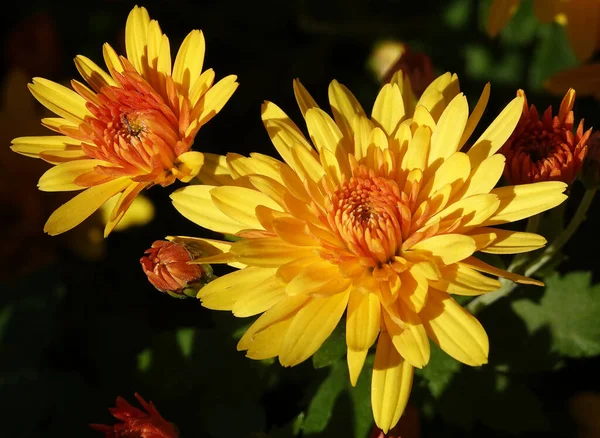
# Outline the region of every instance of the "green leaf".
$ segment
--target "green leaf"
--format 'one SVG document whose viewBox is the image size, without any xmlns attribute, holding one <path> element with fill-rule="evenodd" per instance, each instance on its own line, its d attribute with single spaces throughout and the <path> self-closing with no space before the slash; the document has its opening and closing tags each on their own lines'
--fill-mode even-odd
<svg viewBox="0 0 600 438">
<path fill-rule="evenodd" d="M 541 330 L 548 330 L 551 336 L 552 350 L 569 357 L 588 357 L 600 354 L 600 296 L 600 285 L 590 286 L 591 272 L 573 272 L 561 277 L 556 273 L 546 278 L 546 291 L 538 303 L 525 299 L 517 300 L 512 303 L 513 309 L 524 321 L 530 333 L 534 334 Z"/>
<path fill-rule="evenodd" d="M 461 363 L 454 359 L 444 352 L 435 344 L 431 342 L 431 355 L 429 363 L 421 370 L 416 370 L 417 374 L 422 376 L 426 383 L 429 390 L 436 399 L 442 394 L 447 386 L 455 375 L 461 368 Z"/>
<path fill-rule="evenodd" d="M 349 377 L 347 371 L 346 364 L 340 361 L 335 363 L 331 366 L 329 374 L 318 388 L 316 393 L 309 404 L 305 419 L 303 423 L 303 430 L 305 434 L 313 434 L 323 431 L 327 426 L 332 415 L 334 405 L 338 397 L 346 387 Z"/>
<path fill-rule="evenodd" d="M 538 39 L 529 73 L 529 91 L 538 91 L 542 90 L 544 81 L 557 72 L 576 66 L 578 62 L 566 35 L 564 27 L 556 23 L 540 25 L 538 31 Z M 542 113 L 544 109 L 540 109 Z"/>
<path fill-rule="evenodd" d="M 329 365 L 343 357 L 346 353 L 345 328 L 344 322 L 340 322 L 329 337 L 326 340 L 312 358 L 314 368 L 318 369 Z"/>
</svg>

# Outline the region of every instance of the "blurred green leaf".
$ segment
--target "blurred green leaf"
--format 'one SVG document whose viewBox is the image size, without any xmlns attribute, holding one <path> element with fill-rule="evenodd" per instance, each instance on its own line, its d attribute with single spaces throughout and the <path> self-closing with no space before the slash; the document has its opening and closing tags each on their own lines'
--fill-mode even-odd
<svg viewBox="0 0 600 438">
<path fill-rule="evenodd" d="M 191 355 L 193 344 L 195 329 L 191 328 L 182 328 L 176 332 L 176 338 L 182 353 L 183 357 L 187 358 Z"/>
<path fill-rule="evenodd" d="M 510 20 L 504 29 L 500 33 L 500 38 L 505 46 L 522 46 L 532 41 L 536 33 L 539 23 L 533 11 L 533 5 L 531 1 L 521 1 L 517 11 Z"/>
<path fill-rule="evenodd" d="M 314 368 L 318 369 L 329 365 L 341 358 L 346 354 L 345 327 L 344 322 L 340 322 L 333 332 L 326 340 L 312 358 Z"/>
<path fill-rule="evenodd" d="M 525 299 L 515 301 L 512 305 L 513 309 L 524 321 L 530 333 L 534 334 L 539 330 L 546 328 L 550 331 L 553 350 L 569 357 L 588 357 L 600 354 L 600 296 L 600 285 L 590 286 L 591 272 L 572 272 L 562 277 L 556 273 L 546 278 L 546 291 L 538 303 Z"/>
<path fill-rule="evenodd" d="M 566 35 L 564 28 L 560 25 L 556 23 L 540 25 L 537 33 L 538 39 L 535 49 L 529 73 L 529 91 L 538 91 L 542 90 L 544 81 L 557 72 L 576 66 L 578 62 Z M 540 109 L 542 113 L 544 109 Z"/>
<path fill-rule="evenodd" d="M 445 388 L 449 384 L 456 373 L 460 370 L 461 366 L 460 362 L 451 357 L 440 349 L 436 344 L 431 343 L 431 355 L 429 363 L 421 370 L 417 369 L 416 373 L 424 378 L 428 388 L 432 395 L 437 398 L 443 393 Z"/>
<path fill-rule="evenodd" d="M 463 29 L 468 22 L 472 0 L 453 0 L 444 10 L 444 20 L 447 26 L 452 29 Z"/>
</svg>

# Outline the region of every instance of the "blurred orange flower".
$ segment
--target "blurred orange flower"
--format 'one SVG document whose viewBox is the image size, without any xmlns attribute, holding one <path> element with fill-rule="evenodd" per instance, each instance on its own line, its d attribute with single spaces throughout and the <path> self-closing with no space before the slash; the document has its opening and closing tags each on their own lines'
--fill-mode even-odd
<svg viewBox="0 0 600 438">
<path fill-rule="evenodd" d="M 534 12 L 541 23 L 549 23 L 555 21 L 565 26 L 567 35 L 577 58 L 581 60 L 589 59 L 600 46 L 600 2 L 596 0 L 534 0 Z M 495 37 L 506 25 L 519 8 L 520 0 L 493 0 L 488 14 L 487 29 L 488 35 Z"/>
</svg>

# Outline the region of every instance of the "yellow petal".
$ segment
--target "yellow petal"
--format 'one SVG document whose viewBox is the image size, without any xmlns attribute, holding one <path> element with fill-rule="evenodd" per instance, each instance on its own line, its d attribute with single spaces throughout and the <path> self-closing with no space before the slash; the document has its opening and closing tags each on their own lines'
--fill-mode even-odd
<svg viewBox="0 0 600 438">
<path fill-rule="evenodd" d="M 408 145 L 408 148 L 403 158 L 401 168 L 409 171 L 416 169 L 425 170 L 430 147 L 431 130 L 426 126 L 419 126 L 416 130 L 412 139 Z"/>
<path fill-rule="evenodd" d="M 378 342 L 373 370 L 371 390 L 371 402 L 376 425 L 385 433 L 395 426 L 405 409 L 411 391 L 413 376 L 413 367 L 398 354 L 387 332 L 381 332 Z"/>
<path fill-rule="evenodd" d="M 471 169 L 469 159 L 467 155 L 461 152 L 455 152 L 445 160 L 433 174 L 429 180 L 420 191 L 417 200 L 417 205 L 424 201 L 431 198 L 431 195 L 445 186 L 451 184 L 453 193 L 457 191 L 469 177 Z"/>
<path fill-rule="evenodd" d="M 419 312 L 425 304 L 428 291 L 428 280 L 424 274 L 421 264 L 417 263 L 408 270 L 400 274 L 401 287 L 398 293 L 401 299 L 408 308 L 413 312 Z"/>
<path fill-rule="evenodd" d="M 266 267 L 278 267 L 299 258 L 309 257 L 315 254 L 313 250 L 306 247 L 300 247 L 284 242 L 280 237 L 267 237 L 265 238 L 259 238 L 245 239 L 235 242 L 232 246 L 230 252 L 236 256 L 239 262 L 251 265 Z"/>
<path fill-rule="evenodd" d="M 513 132 L 522 114 L 524 99 L 520 95 L 511 101 L 495 119 L 467 152 L 471 160 L 471 167 L 474 168 L 480 163 L 497 152 L 505 143 Z"/>
<path fill-rule="evenodd" d="M 434 119 L 430 113 L 425 106 L 421 105 L 417 105 L 412 118 L 413 125 L 418 126 L 428 126 L 432 131 L 436 128 L 436 123 Z"/>
<path fill-rule="evenodd" d="M 497 280 L 483 275 L 464 264 L 459 262 L 450 266 L 440 268 L 442 275 L 440 279 L 430 282 L 431 286 L 436 289 L 453 294 L 468 296 L 476 296 L 499 289 L 502 284 Z"/>
<path fill-rule="evenodd" d="M 339 127 L 345 137 L 349 138 L 353 138 L 353 123 L 354 119 L 357 115 L 362 119 L 366 120 L 366 115 L 361 105 L 349 89 L 334 79 L 328 89 L 328 96 L 334 118 L 336 123 Z"/>
<path fill-rule="evenodd" d="M 394 322 L 387 312 L 383 313 L 386 328 L 394 346 L 401 356 L 414 367 L 421 368 L 425 366 L 429 362 L 430 356 L 430 346 L 426 331 L 417 314 L 408 311 L 400 305 L 396 308 L 405 324 L 401 327 Z"/>
<path fill-rule="evenodd" d="M 567 195 L 563 194 L 567 187 L 566 183 L 555 181 L 549 181 L 522 185 L 501 187 L 493 190 L 489 193 L 496 195 L 500 200 L 500 205 L 494 214 L 486 221 L 481 225 L 486 226 L 502 224 L 524 219 L 555 207 L 567 199 Z"/>
<path fill-rule="evenodd" d="M 351 385 L 354 386 L 356 385 L 358 378 L 363 367 L 369 350 L 358 351 L 354 351 L 348 348 L 347 351 L 347 360 L 348 366 Z"/>
<path fill-rule="evenodd" d="M 147 10 L 143 7 L 135 6 L 128 16 L 125 29 L 125 41 L 127 57 L 139 74 L 144 74 L 142 57 L 145 55 L 145 47 L 147 42 L 148 28 L 150 20 Z"/>
<path fill-rule="evenodd" d="M 489 100 L 490 90 L 490 83 L 488 82 L 485 86 L 479 99 L 475 107 L 469 117 L 459 144 L 459 150 L 467 142 L 475 129 L 481 118 Z"/>
<path fill-rule="evenodd" d="M 184 96 L 188 96 L 191 86 L 196 82 L 202 71 L 205 53 L 205 40 L 202 31 L 196 30 L 192 30 L 186 37 L 182 43 L 177 54 L 173 68 L 172 76 L 180 91 Z"/>
<path fill-rule="evenodd" d="M 287 320 L 291 322 L 292 317 L 311 299 L 305 296 L 296 296 L 294 297 L 287 297 L 282 300 L 264 313 L 249 327 L 238 343 L 237 348 L 238 351 L 251 349 L 258 334 L 283 321 Z"/>
<path fill-rule="evenodd" d="M 474 239 L 468 236 L 460 234 L 447 234 L 443 235 L 437 235 L 413 245 L 411 249 L 417 251 L 423 251 L 428 253 L 435 257 L 440 257 L 443 263 L 447 265 L 454 263 L 470 256 L 476 251 L 476 245 Z"/>
<path fill-rule="evenodd" d="M 116 81 L 108 74 L 90 59 L 82 55 L 77 55 L 74 60 L 77 69 L 81 75 L 92 88 L 98 93 L 102 87 L 109 86 L 118 86 Z"/>
<path fill-rule="evenodd" d="M 223 213 L 232 219 L 242 224 L 246 225 L 246 228 L 255 229 L 261 229 L 263 228 L 256 216 L 255 209 L 260 205 L 270 208 L 277 211 L 282 211 L 280 206 L 274 201 L 266 195 L 256 190 L 250 189 L 243 187 L 225 186 L 214 188 L 209 192 L 215 206 Z"/>
<path fill-rule="evenodd" d="M 454 98 L 445 109 L 432 133 L 431 140 L 431 145 L 428 160 L 428 166 L 440 160 L 439 164 L 451 155 L 458 151 L 460 144 L 460 140 L 463 134 L 468 118 L 468 104 L 465 96 L 461 93 Z"/>
<path fill-rule="evenodd" d="M 305 118 L 308 110 L 312 108 L 319 108 L 319 107 L 310 94 L 297 78 L 293 82 L 293 88 L 296 100 L 298 104 L 302 114 Z"/>
<path fill-rule="evenodd" d="M 397 85 L 395 84 L 388 83 L 381 89 L 375 101 L 372 112 L 372 120 L 375 122 L 390 136 L 394 133 L 399 123 L 401 122 L 405 115 L 405 108 L 401 92 Z"/>
<path fill-rule="evenodd" d="M 304 361 L 317 351 L 322 344 L 332 332 L 340 320 L 348 302 L 349 291 L 322 298 L 314 298 L 296 313 L 283 341 L 279 358 L 281 365 L 286 366 L 294 366 Z"/>
<path fill-rule="evenodd" d="M 92 171 L 97 165 L 111 165 L 108 163 L 94 159 L 88 159 L 86 160 L 79 160 L 62 163 L 51 168 L 43 174 L 38 183 L 38 188 L 43 191 L 68 191 L 85 189 L 86 187 L 74 183 L 76 178 L 82 174 Z"/>
<path fill-rule="evenodd" d="M 189 94 L 190 105 L 193 107 L 197 104 L 198 100 L 211 88 L 214 82 L 215 74 L 214 69 L 208 69 L 201 74 L 198 78 L 191 82 L 193 84 L 190 89 Z"/>
<path fill-rule="evenodd" d="M 203 306 L 213 310 L 232 310 L 238 301 L 248 294 L 254 286 L 260 285 L 260 284 L 274 275 L 275 270 L 255 267 L 250 267 L 221 276 L 210 282 L 200 289 L 197 296 L 201 301 Z"/>
<path fill-rule="evenodd" d="M 429 336 L 448 354 L 457 360 L 467 365 L 479 366 L 488 362 L 489 343 L 487 334 L 477 319 L 470 314 L 451 298 L 447 293 L 431 289 L 427 303 L 420 315 L 422 321 Z"/>
<path fill-rule="evenodd" d="M 437 221 L 453 221 L 462 217 L 462 222 L 460 227 L 455 232 L 463 231 L 469 227 L 482 225 L 484 221 L 494 214 L 497 210 L 500 204 L 500 199 L 494 194 L 482 194 L 472 196 L 468 198 L 464 198 L 448 206 L 443 210 L 430 218 L 425 225 L 431 224 Z"/>
<path fill-rule="evenodd" d="M 494 154 L 481 162 L 476 168 L 472 169 L 469 177 L 466 182 L 456 194 L 455 199 L 466 198 L 475 195 L 489 193 L 495 186 L 502 175 L 506 160 L 504 156 L 500 154 Z"/>
<path fill-rule="evenodd" d="M 177 175 L 179 179 L 183 182 L 189 182 L 197 175 L 204 164 L 204 154 L 196 151 L 188 151 L 178 156 L 178 161 L 184 165 L 179 167 L 179 171 L 180 171 L 182 175 Z"/>
<path fill-rule="evenodd" d="M 86 100 L 75 92 L 61 85 L 43 78 L 33 78 L 33 83 L 28 85 L 29 90 L 38 101 L 52 112 L 70 121 L 77 123 L 81 123 L 87 116 L 92 116 L 86 107 Z"/>
<path fill-rule="evenodd" d="M 474 237 L 477 233 L 486 232 L 493 232 L 496 236 L 492 243 L 478 250 L 483 252 L 497 254 L 514 254 L 532 251 L 544 247 L 547 241 L 543 236 L 533 233 L 516 231 L 484 227 L 486 228 L 479 228 L 468 234 Z"/>
<path fill-rule="evenodd" d="M 11 148 L 13 151 L 26 156 L 34 158 L 40 158 L 40 153 L 48 151 L 56 152 L 57 151 L 81 151 L 81 141 L 70 138 L 69 136 L 39 136 L 21 137 L 13 139 Z"/>
<path fill-rule="evenodd" d="M 137 196 L 144 188 L 148 186 L 148 183 L 144 182 L 145 183 L 132 183 L 121 193 L 106 223 L 104 231 L 104 237 L 106 238 L 116 227 L 125 215 Z"/>
<path fill-rule="evenodd" d="M 486 29 L 489 36 L 493 37 L 497 36 L 500 30 L 504 28 L 518 9 L 520 0 L 493 0 L 492 4 L 488 12 Z"/>
<path fill-rule="evenodd" d="M 320 260 L 301 269 L 297 275 L 289 282 L 286 288 L 286 292 L 290 295 L 306 294 L 323 295 L 330 295 L 339 293 L 345 291 L 351 285 L 351 280 L 347 279 L 341 277 L 337 266 L 325 260 Z"/>
<path fill-rule="evenodd" d="M 351 292 L 348 304 L 346 323 L 346 342 L 349 349 L 355 351 L 366 351 L 372 346 L 376 339 L 380 329 L 380 322 L 381 306 L 379 300 L 375 294 L 365 294 L 355 290 Z"/>
<path fill-rule="evenodd" d="M 249 227 L 229 217 L 214 205 L 210 193 L 214 186 L 204 185 L 191 185 L 175 191 L 170 195 L 174 207 L 185 217 L 195 223 L 205 228 L 215 231 L 228 234 L 235 234 L 241 230 Z"/>
<path fill-rule="evenodd" d="M 246 317 L 255 315 L 264 312 L 280 301 L 285 297 L 285 282 L 277 276 L 272 276 L 250 288 L 235 304 L 232 309 L 233 313 L 236 317 Z"/>
<path fill-rule="evenodd" d="M 44 231 L 51 235 L 56 235 L 72 229 L 79 224 L 97 210 L 108 200 L 116 194 L 126 189 L 131 183 L 130 178 L 119 178 L 109 182 L 88 188 L 60 207 L 51 214 L 44 227 Z"/>
<path fill-rule="evenodd" d="M 112 77 L 112 70 L 121 73 L 123 72 L 124 68 L 121 61 L 119 57 L 113 48 L 106 42 L 103 46 L 103 57 L 108 69 Z"/>
<path fill-rule="evenodd" d="M 234 185 L 234 181 L 231 175 L 228 165 L 226 157 L 222 155 L 203 153 L 204 161 L 202 166 L 197 176 L 197 177 L 203 184 L 215 186 L 230 185 Z"/>
<path fill-rule="evenodd" d="M 272 358 L 278 356 L 280 353 L 283 340 L 292 321 L 291 317 L 281 321 L 277 321 L 265 329 L 252 336 L 251 341 L 248 342 L 246 357 L 256 360 L 262 360 Z"/>
<path fill-rule="evenodd" d="M 191 121 L 185 135 L 188 135 L 210 121 L 214 116 L 218 114 L 233 94 L 239 85 L 236 81 L 237 77 L 233 74 L 222 79 L 209 89 L 203 97 L 199 100 L 190 116 Z"/>
<path fill-rule="evenodd" d="M 543 282 L 527 277 L 507 271 L 497 268 L 482 261 L 474 257 L 469 258 L 464 260 L 461 263 L 468 267 L 475 269 L 479 271 L 505 278 L 506 278 L 516 283 L 523 284 L 535 285 L 540 286 L 544 286 Z"/>
</svg>

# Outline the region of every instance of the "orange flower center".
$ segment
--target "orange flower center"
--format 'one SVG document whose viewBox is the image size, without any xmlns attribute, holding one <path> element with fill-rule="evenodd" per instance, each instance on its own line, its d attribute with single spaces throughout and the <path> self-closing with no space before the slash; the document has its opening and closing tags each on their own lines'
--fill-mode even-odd
<svg viewBox="0 0 600 438">
<path fill-rule="evenodd" d="M 395 181 L 376 175 L 363 166 L 359 166 L 349 180 L 337 188 L 331 195 L 330 199 L 331 205 L 327 218 L 331 229 L 336 231 L 349 250 L 361 258 L 364 264 L 374 267 L 389 262 L 400 253 L 403 238 L 402 229 L 409 229 L 410 214 L 407 210 L 405 197 Z"/>
<path fill-rule="evenodd" d="M 87 107 L 93 115 L 80 124 L 77 137 L 83 140 L 82 150 L 90 157 L 111 163 L 112 166 L 97 166 L 95 169 L 96 177 L 80 178 L 77 183 L 83 185 L 93 185 L 101 174 L 109 177 L 128 176 L 139 182 L 149 182 L 165 186 L 170 184 L 176 179 L 179 155 L 189 150 L 193 138 L 185 138 L 180 129 L 180 120 L 178 108 L 166 104 L 163 98 L 135 70 L 116 74 L 120 86 L 103 86 L 96 96 L 79 92 L 88 100 Z"/>
</svg>

